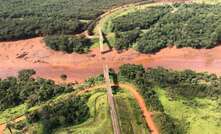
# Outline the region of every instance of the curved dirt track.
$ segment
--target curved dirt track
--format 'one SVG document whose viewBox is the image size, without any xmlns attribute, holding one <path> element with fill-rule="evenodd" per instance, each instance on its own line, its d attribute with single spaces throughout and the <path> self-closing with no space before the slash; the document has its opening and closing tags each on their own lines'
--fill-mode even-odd
<svg viewBox="0 0 221 134">
<path fill-rule="evenodd" d="M 137 102 L 141 110 L 147 125 L 151 132 L 151 134 L 159 134 L 159 132 L 156 125 L 155 124 L 152 117 L 152 114 L 149 110 L 148 112 L 148 108 L 146 106 L 145 102 L 143 98 L 138 92 L 137 90 L 133 85 L 129 84 L 119 84 L 120 87 L 124 89 L 127 89 L 133 96 Z"/>
<path fill-rule="evenodd" d="M 0 134 L 3 134 L 4 128 L 5 130 L 6 124 L 4 123 L 2 124 L 0 124 Z M 23 116 L 21 116 L 17 118 L 12 122 L 17 122 L 25 119 L 25 117 Z"/>
<path fill-rule="evenodd" d="M 156 125 L 155 124 L 152 117 L 152 113 L 150 112 L 146 106 L 145 102 L 143 98 L 139 93 L 137 90 L 137 89 L 134 85 L 126 83 L 120 83 L 119 86 L 120 88 L 128 90 L 132 95 L 136 101 L 140 108 L 142 112 L 142 114 L 144 118 L 147 125 L 151 132 L 151 134 L 159 134 L 159 132 Z M 80 90 L 79 95 L 84 93 L 87 92 L 100 88 L 106 88 L 106 85 L 104 84 L 100 85 L 98 85 L 81 91 Z"/>
</svg>

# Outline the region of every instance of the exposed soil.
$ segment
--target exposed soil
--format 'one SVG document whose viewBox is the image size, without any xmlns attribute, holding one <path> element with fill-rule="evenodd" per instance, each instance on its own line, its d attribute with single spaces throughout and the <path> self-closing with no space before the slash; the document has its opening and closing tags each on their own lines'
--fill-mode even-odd
<svg viewBox="0 0 221 134">
<path fill-rule="evenodd" d="M 0 125 L 0 134 L 3 134 L 3 132 L 5 128 L 5 124 L 1 124 L 3 125 Z"/>
<path fill-rule="evenodd" d="M 90 53 L 86 54 L 66 54 L 62 52 L 57 52 L 50 49 L 46 47 L 41 38 L 36 38 L 25 40 L 16 41 L 8 42 L 0 42 L 0 78 L 4 78 L 8 76 L 12 76 L 17 75 L 17 72 L 22 69 L 32 68 L 36 70 L 37 72 L 36 76 L 53 79 L 57 81 L 61 81 L 60 76 L 62 74 L 67 74 L 68 76 L 67 81 L 72 82 L 77 81 L 81 82 L 85 79 L 91 76 L 102 73 L 103 67 L 102 61 L 103 62 L 107 63 L 111 68 L 118 69 L 119 66 L 127 63 L 142 64 L 146 67 L 155 67 L 159 66 L 178 70 L 189 69 L 194 70 L 198 72 L 202 72 L 206 71 L 210 73 L 215 73 L 219 75 L 221 74 L 221 46 L 216 47 L 212 49 L 202 49 L 198 50 L 190 48 L 186 48 L 178 49 L 174 47 L 164 49 L 154 55 L 146 54 L 141 54 L 131 49 L 127 51 L 120 53 L 114 51 L 104 54 L 102 59 L 99 57 L 99 48 L 92 49 Z"/>
<path fill-rule="evenodd" d="M 142 112 L 142 114 L 145 120 L 147 125 L 151 132 L 151 134 L 159 134 L 159 132 L 154 122 L 152 116 L 152 114 L 149 110 L 148 112 L 148 108 L 146 106 L 145 102 L 143 98 L 138 92 L 134 86 L 129 84 L 120 84 L 119 86 L 124 89 L 127 89 L 133 96 L 137 102 Z"/>
<path fill-rule="evenodd" d="M 6 124 L 4 123 L 2 124 L 0 124 L 0 134 L 3 134 L 4 128 L 5 130 Z M 18 122 L 25 119 L 25 116 L 22 116 L 17 118 L 12 122 Z"/>
</svg>

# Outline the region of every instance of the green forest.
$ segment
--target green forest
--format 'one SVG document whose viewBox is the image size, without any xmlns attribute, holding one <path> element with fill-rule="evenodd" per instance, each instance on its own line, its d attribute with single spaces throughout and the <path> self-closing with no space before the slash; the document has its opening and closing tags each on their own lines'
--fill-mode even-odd
<svg viewBox="0 0 221 134">
<path fill-rule="evenodd" d="M 63 126 L 80 124 L 81 123 L 88 119 L 90 114 L 89 111 L 89 109 L 86 103 L 86 99 L 84 98 L 72 96 L 71 97 L 67 99 L 64 101 L 58 102 L 54 104 L 51 103 L 44 106 L 39 110 L 35 111 L 27 112 L 25 115 L 28 122 L 29 124 L 39 122 L 44 125 L 44 133 L 50 133 L 54 130 L 53 129 Z"/>
<path fill-rule="evenodd" d="M 89 0 L 91 1 L 85 0 L 25 0 L 0 0 L 0 41 L 7 40 L 13 40 L 29 38 L 37 36 L 53 35 L 58 34 L 71 34 L 78 33 L 87 28 L 88 24 L 92 23 L 99 15 L 103 13 L 108 9 L 114 6 L 118 6 L 123 5 L 129 3 L 142 1 L 144 0 Z"/>
<path fill-rule="evenodd" d="M 174 45 L 179 48 L 186 47 L 190 47 L 198 49 L 201 48 L 210 48 L 214 47 L 220 43 L 221 39 L 221 5 L 191 4 L 176 4 L 173 6 L 177 9 L 173 9 L 171 6 L 167 5 L 156 7 L 154 7 L 140 11 L 133 12 L 117 17 L 112 20 L 112 31 L 116 33 L 117 35 L 122 32 L 129 35 L 131 30 L 136 29 L 142 31 L 139 38 L 133 41 L 133 46 L 123 43 L 124 47 L 120 46 L 117 41 L 120 40 L 129 40 L 123 42 L 130 42 L 130 38 L 125 39 L 125 36 L 117 36 L 116 39 L 115 48 L 120 48 L 133 47 L 140 52 L 145 53 L 154 53 L 165 47 Z"/>
<path fill-rule="evenodd" d="M 61 51 L 69 53 L 75 52 L 80 53 L 84 53 L 88 52 L 90 47 L 91 47 L 92 41 L 91 43 L 90 39 L 86 39 L 85 37 L 81 37 L 68 35 L 51 35 L 53 36 L 48 36 L 44 37 L 44 40 L 47 46 L 52 49 L 57 51 Z"/>
<path fill-rule="evenodd" d="M 40 104 L 60 94 L 70 92 L 74 90 L 72 86 L 70 85 L 56 85 L 54 81 L 40 78 L 35 79 L 31 76 L 35 74 L 35 71 L 31 69 L 26 69 L 28 70 L 23 70 L 18 73 L 18 77 L 9 77 L 5 79 L 0 80 L 0 111 L 3 111 L 9 108 L 17 106 L 24 103 L 27 103 L 29 107 L 31 107 L 35 105 Z"/>
</svg>

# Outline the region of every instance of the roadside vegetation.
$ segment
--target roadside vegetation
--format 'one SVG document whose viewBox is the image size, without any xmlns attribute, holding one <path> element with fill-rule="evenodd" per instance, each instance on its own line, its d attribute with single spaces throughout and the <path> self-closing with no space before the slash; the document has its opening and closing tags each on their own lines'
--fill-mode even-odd
<svg viewBox="0 0 221 134">
<path fill-rule="evenodd" d="M 105 133 L 107 134 L 111 134 L 113 133 L 110 115 L 109 112 L 109 108 L 107 100 L 107 97 L 105 93 L 105 89 L 97 89 L 95 90 L 90 92 L 83 95 L 83 96 L 87 96 L 89 97 L 87 103 L 90 112 L 90 116 L 88 120 L 80 124 L 62 128 L 62 127 L 59 128 L 54 130 L 54 133 L 57 134 L 63 133 L 70 132 L 74 134 L 84 133 L 97 134 L 101 134 Z"/>
<path fill-rule="evenodd" d="M 153 53 L 157 52 L 161 49 L 170 46 L 175 46 L 179 48 L 186 47 L 190 47 L 198 49 L 201 48 L 210 48 L 214 47 L 220 43 L 221 39 L 221 26 L 219 25 L 221 22 L 221 5 L 191 4 L 174 4 L 175 9 L 168 5 L 164 5 L 152 7 L 149 7 L 149 9 L 139 10 L 118 16 L 112 19 L 109 28 L 118 35 L 124 32 L 123 36 L 116 36 L 115 48 L 119 49 L 123 49 L 127 48 L 132 47 L 140 52 L 145 53 Z M 131 30 L 135 29 L 142 31 L 139 38 L 135 40 L 131 40 L 130 36 L 131 34 Z M 121 41 L 123 44 L 119 44 L 118 41 Z M 133 45 L 125 44 L 128 43 Z M 120 40 L 125 40 L 123 42 Z"/>
<path fill-rule="evenodd" d="M 149 131 L 146 125 L 145 124 L 144 118 L 142 117 L 142 113 L 137 103 L 127 90 L 119 89 L 118 88 L 119 92 L 118 91 L 114 96 L 114 97 L 116 101 L 116 106 L 119 120 L 121 131 L 121 132 L 125 134 L 149 134 Z"/>
<path fill-rule="evenodd" d="M 205 73 L 197 73 L 189 70 L 181 71 L 174 71 L 161 68 L 151 69 L 145 69 L 140 65 L 133 65 L 127 64 L 120 67 L 119 76 L 122 81 L 131 82 L 135 84 L 144 98 L 150 110 L 154 111 L 154 119 L 160 129 L 161 132 L 166 134 L 177 133 L 197 132 L 204 133 L 208 132 L 212 129 L 215 128 L 219 130 L 220 124 L 220 119 L 218 109 L 220 109 L 219 102 L 220 104 L 221 88 L 221 78 L 213 74 L 210 75 Z M 188 117 L 188 121 L 184 122 L 182 114 L 175 114 L 179 112 L 182 113 L 186 110 L 186 116 Z M 191 121 L 192 117 L 202 119 L 203 124 L 197 123 L 195 124 L 196 120 L 192 120 Z M 195 109 L 196 107 L 198 111 L 195 116 L 190 110 L 188 113 L 188 109 Z M 204 127 L 209 120 L 214 124 L 209 127 Z M 204 109 L 208 109 L 206 113 L 214 113 L 215 115 L 208 114 L 207 117 L 202 117 L 205 116 Z M 183 106 L 180 110 L 177 103 Z M 199 100 L 199 103 L 195 103 L 195 100 Z M 203 100 L 205 100 L 205 104 L 202 104 Z M 194 129 L 195 125 L 198 125 L 196 129 Z M 156 90 L 160 88 L 162 90 Z M 202 126 L 204 129 L 200 129 Z M 164 96 L 167 95 L 167 97 Z M 176 110 L 179 109 L 179 111 Z"/>
</svg>

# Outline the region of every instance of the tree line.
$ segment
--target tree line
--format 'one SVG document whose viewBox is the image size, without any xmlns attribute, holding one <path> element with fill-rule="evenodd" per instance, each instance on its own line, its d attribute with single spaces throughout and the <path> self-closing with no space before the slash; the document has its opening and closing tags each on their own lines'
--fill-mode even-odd
<svg viewBox="0 0 221 134">
<path fill-rule="evenodd" d="M 28 70 L 23 70 L 18 73 L 18 77 L 9 77 L 5 79 L 0 80 L 0 111 L 16 106 L 23 103 L 27 103 L 29 107 L 39 104 L 48 100 L 58 95 L 66 92 L 70 92 L 74 90 L 72 86 L 73 85 L 58 85 L 53 81 L 40 78 L 35 79 L 31 77 L 35 72 L 35 71 L 31 69 L 26 69 Z"/>
<path fill-rule="evenodd" d="M 75 52 L 79 53 L 83 53 L 88 52 L 92 44 L 90 39 L 86 39 L 85 37 L 81 37 L 68 35 L 54 35 L 52 36 L 48 36 L 44 37 L 44 40 L 47 46 L 52 49 L 58 51 L 63 51 L 69 53 Z"/>
<path fill-rule="evenodd" d="M 140 52 L 145 53 L 153 53 L 157 52 L 161 49 L 173 45 L 179 48 L 186 47 L 190 47 L 198 49 L 201 48 L 210 48 L 214 47 L 220 43 L 221 39 L 221 13 L 221 5 L 189 4 L 175 4 L 176 10 L 167 5 L 154 8 L 150 8 L 149 10 L 139 11 L 131 13 L 115 18 L 112 22 L 114 32 L 126 32 L 135 29 L 140 29 L 144 31 L 137 40 L 134 48 Z M 124 40 L 130 40 L 130 38 L 124 38 Z M 126 46 L 128 44 L 122 44 Z"/>
<path fill-rule="evenodd" d="M 38 110 L 27 112 L 25 115 L 27 119 L 28 123 L 32 124 L 33 123 L 39 122 L 43 124 L 44 129 L 46 133 L 51 133 L 53 130 L 54 129 L 62 126 L 75 125 L 83 122 L 88 119 L 90 115 L 89 111 L 89 107 L 88 107 L 86 102 L 87 102 L 86 98 L 84 98 L 77 96 L 72 96 L 62 101 L 52 103 L 45 105 L 41 108 Z"/>
<path fill-rule="evenodd" d="M 141 1 L 143 0 L 97 0 L 96 1 L 92 0 L 91 1 L 85 0 L 61 0 L 57 1 L 51 0 L 15 0 L 17 1 L 11 0 L 0 0 L 1 5 L 0 6 L 0 41 L 9 40 L 13 40 L 24 39 L 39 36 L 51 35 L 60 34 L 73 34 L 78 33 L 84 30 L 88 27 L 88 24 L 93 22 L 98 16 L 113 6 L 118 6 L 124 4 Z M 88 20 L 86 21 L 80 21 L 82 20 Z"/>
<path fill-rule="evenodd" d="M 162 105 L 158 95 L 154 89 L 154 87 L 162 87 L 162 89 L 166 90 L 168 95 L 172 98 L 176 98 L 177 95 L 183 97 L 187 99 L 191 99 L 195 97 L 203 97 L 214 98 L 212 99 L 218 98 L 221 94 L 221 77 L 217 77 L 215 74 L 199 73 L 189 70 L 179 71 L 175 71 L 162 68 L 149 68 L 145 69 L 142 65 L 126 64 L 121 66 L 118 75 L 121 81 L 125 81 L 134 83 L 138 87 L 139 91 L 143 97 L 150 110 L 158 113 L 154 117 L 154 119 L 158 124 L 162 133 L 169 134 L 184 133 L 183 130 L 177 121 L 165 113 L 163 105 Z"/>
</svg>

